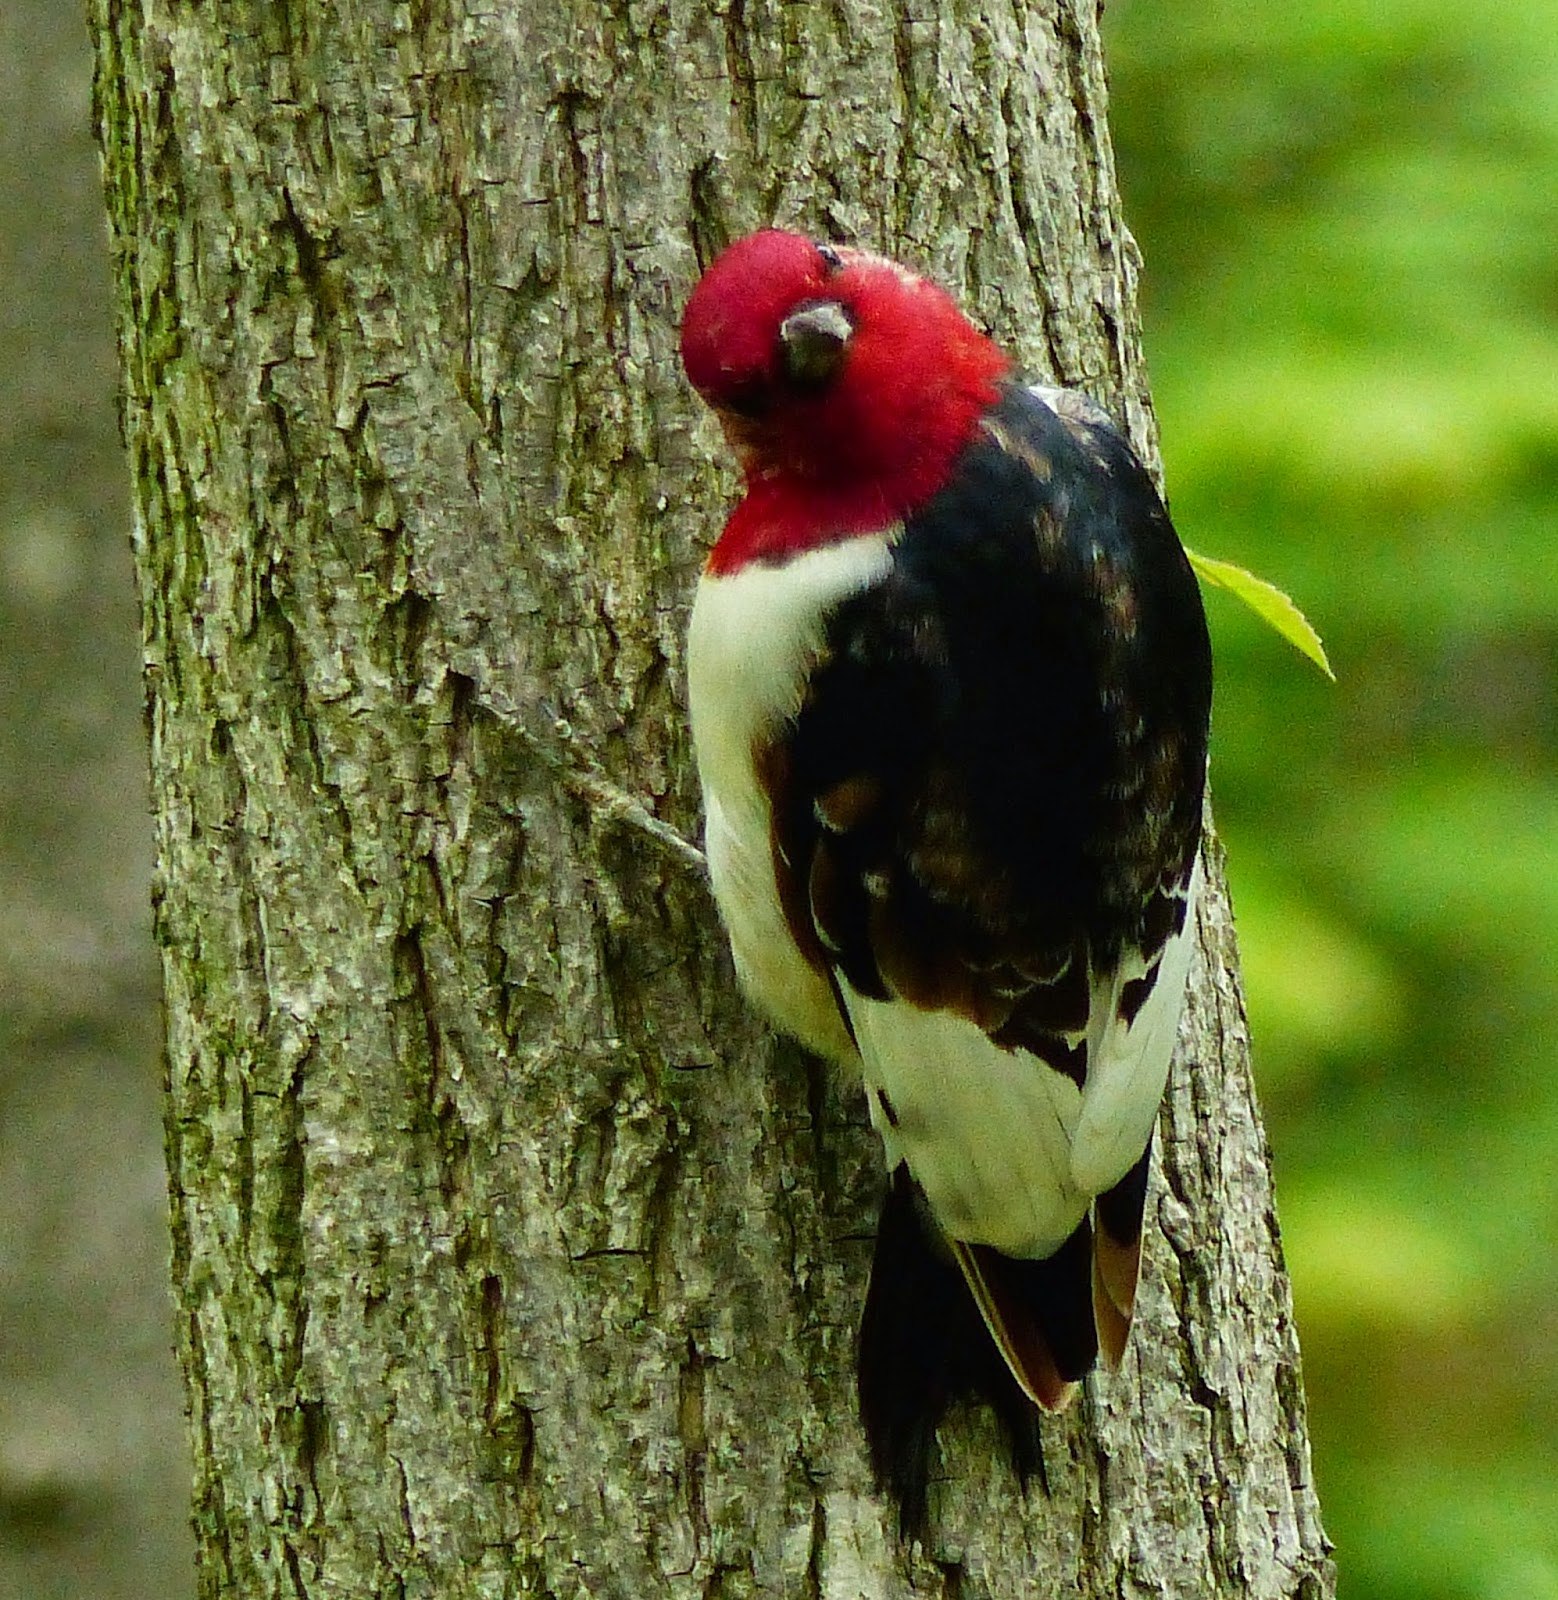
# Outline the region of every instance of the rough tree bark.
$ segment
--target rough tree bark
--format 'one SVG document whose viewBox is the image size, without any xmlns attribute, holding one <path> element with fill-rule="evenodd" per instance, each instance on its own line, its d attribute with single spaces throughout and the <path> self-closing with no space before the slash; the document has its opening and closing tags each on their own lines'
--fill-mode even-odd
<svg viewBox="0 0 1558 1600">
<path fill-rule="evenodd" d="M 1227 901 L 1213 893 L 1164 1131 L 1138 1328 L 1128 1366 L 1047 1431 L 1051 1496 L 1021 1497 L 983 1415 L 950 1426 L 929 1544 L 900 1553 L 868 1484 L 849 1378 L 879 1167 L 857 1094 L 768 1036 L 738 1001 L 697 859 L 682 696 L 682 626 L 699 562 L 733 488 L 717 442 L 677 375 L 676 316 L 700 264 L 726 239 L 772 218 L 897 252 L 949 282 L 1034 371 L 1103 395 L 1153 444 L 1136 324 L 1134 259 L 1111 170 L 1096 8 L 1069 0 L 963 0 L 942 9 L 786 0 L 478 6 L 462 1 L 95 0 L 99 117 L 115 251 L 160 862 L 155 893 L 168 1016 L 167 1132 L 179 1338 L 192 1411 L 202 1595 L 895 1596 L 1329 1595 L 1332 1584 L 1311 1481 L 1294 1334 L 1251 1083 Z"/>
</svg>

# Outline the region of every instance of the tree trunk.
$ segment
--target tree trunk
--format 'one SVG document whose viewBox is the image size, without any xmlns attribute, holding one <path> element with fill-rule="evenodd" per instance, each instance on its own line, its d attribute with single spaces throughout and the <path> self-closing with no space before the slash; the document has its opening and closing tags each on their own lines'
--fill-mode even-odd
<svg viewBox="0 0 1558 1600">
<path fill-rule="evenodd" d="M 1167 1113 L 1133 1352 L 1046 1433 L 1051 1495 L 1019 1492 L 983 1414 L 949 1425 L 928 1542 L 903 1553 L 867 1478 L 850 1373 L 881 1167 L 857 1092 L 768 1036 L 738 1000 L 699 863 L 683 701 L 682 627 L 702 554 L 734 490 L 716 435 L 678 376 L 676 318 L 699 268 L 726 239 L 773 219 L 896 253 L 940 277 L 1031 369 L 1115 402 L 1147 450 L 1152 426 L 1136 331 L 1134 248 L 1119 219 L 1094 9 L 980 0 L 935 15 L 780 0 L 583 4 L 95 0 L 99 118 L 116 255 L 159 853 L 155 898 L 168 1016 L 167 1136 L 181 1353 L 190 1395 L 202 1595 L 625 1596 L 1329 1595 L 1332 1584 L 1311 1483 L 1297 1353 L 1250 1077 L 1228 908 L 1219 887 L 1202 910 L 1203 951 Z"/>
</svg>

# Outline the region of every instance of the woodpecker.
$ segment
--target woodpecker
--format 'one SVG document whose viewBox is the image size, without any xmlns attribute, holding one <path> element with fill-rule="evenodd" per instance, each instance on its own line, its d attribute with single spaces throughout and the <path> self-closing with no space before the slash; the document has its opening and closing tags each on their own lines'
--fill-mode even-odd
<svg viewBox="0 0 1558 1600">
<path fill-rule="evenodd" d="M 938 286 L 879 256 L 768 229 L 732 243 L 698 281 L 681 323 L 682 365 L 740 459 L 745 490 L 709 555 L 696 595 L 688 642 L 689 697 L 712 883 L 744 989 L 778 1026 L 861 1079 L 889 1175 L 858 1344 L 858 1399 L 874 1472 L 908 1533 L 923 1527 L 936 1426 L 953 1401 L 982 1397 L 1005 1423 L 1022 1477 L 1039 1467 L 1037 1413 L 1062 1409 L 1099 1356 L 1117 1366 L 1132 1322 L 1151 1143 L 1183 1003 L 1191 954 L 1211 688 L 1210 648 L 1197 583 L 1149 474 L 1102 409 L 1079 392 L 1024 385 L 1006 356 Z"/>
</svg>

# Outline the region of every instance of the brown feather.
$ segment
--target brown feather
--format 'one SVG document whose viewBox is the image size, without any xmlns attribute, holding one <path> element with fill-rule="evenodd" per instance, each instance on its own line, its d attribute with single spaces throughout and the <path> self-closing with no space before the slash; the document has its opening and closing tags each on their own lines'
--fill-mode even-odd
<svg viewBox="0 0 1558 1600">
<path fill-rule="evenodd" d="M 1111 1370 L 1119 1367 L 1130 1332 L 1140 1260 L 1140 1237 L 1126 1245 L 1114 1240 L 1101 1228 L 1094 1233 L 1093 1283 L 1094 1314 L 1102 1356 Z"/>
<path fill-rule="evenodd" d="M 1048 1344 L 1032 1321 L 1018 1314 L 1009 1295 L 1004 1294 L 998 1265 L 1006 1259 L 993 1252 L 951 1240 L 953 1252 L 991 1337 L 1020 1388 L 1042 1409 L 1054 1412 L 1064 1410 L 1078 1386 L 1061 1375 Z"/>
<path fill-rule="evenodd" d="M 1139 1277 L 1143 1217 L 1152 1146 L 1150 1141 L 1140 1157 L 1117 1183 L 1098 1197 L 1094 1207 L 1094 1303 L 1101 1348 L 1111 1368 L 1117 1366 L 1123 1354 L 1133 1314 L 1136 1289 Z"/>
</svg>

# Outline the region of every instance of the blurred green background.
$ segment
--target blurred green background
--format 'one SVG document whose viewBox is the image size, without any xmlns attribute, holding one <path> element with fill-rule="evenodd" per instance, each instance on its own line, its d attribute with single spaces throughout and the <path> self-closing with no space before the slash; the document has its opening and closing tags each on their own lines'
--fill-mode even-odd
<svg viewBox="0 0 1558 1600">
<path fill-rule="evenodd" d="M 1147 340 L 1175 521 L 1192 546 L 1247 565 L 1291 591 L 1322 632 L 1340 681 L 1334 687 L 1222 595 L 1209 598 L 1219 667 L 1212 773 L 1243 945 L 1259 1081 L 1276 1158 L 1279 1207 L 1295 1286 L 1321 1498 L 1346 1600 L 1538 1600 L 1558 1596 L 1558 588 L 1558 3 L 1471 7 L 1449 0 L 1118 0 L 1107 9 L 1115 138 L 1129 219 L 1145 254 Z"/>
</svg>

